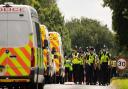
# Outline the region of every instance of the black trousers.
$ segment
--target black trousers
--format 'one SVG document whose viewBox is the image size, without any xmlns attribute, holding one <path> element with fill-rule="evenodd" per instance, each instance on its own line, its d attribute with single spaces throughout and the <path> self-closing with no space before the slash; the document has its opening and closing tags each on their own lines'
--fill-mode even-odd
<svg viewBox="0 0 128 89">
<path fill-rule="evenodd" d="M 80 75 L 79 77 L 80 69 L 80 65 L 78 64 L 73 64 L 73 78 L 75 83 L 79 82 L 79 81 Z"/>
<path fill-rule="evenodd" d="M 85 67 L 86 75 L 86 84 L 93 84 L 94 80 L 94 68 L 93 64 L 89 65 L 87 63 Z"/>
<path fill-rule="evenodd" d="M 94 70 L 94 73 L 93 78 L 94 76 L 93 84 L 97 84 L 95 83 L 99 82 L 99 74 L 100 72 L 98 67 L 97 66 Z"/>
<path fill-rule="evenodd" d="M 72 80 L 72 70 L 71 72 L 69 67 L 66 67 L 65 70 L 65 81 L 68 82 Z"/>
<path fill-rule="evenodd" d="M 80 83 L 84 82 L 84 70 L 83 65 L 79 65 L 79 78 L 78 79 L 79 83 Z"/>
<path fill-rule="evenodd" d="M 109 72 L 108 67 L 108 62 L 105 62 L 101 64 L 101 82 L 102 84 L 106 84 L 108 81 L 108 76 Z"/>
</svg>

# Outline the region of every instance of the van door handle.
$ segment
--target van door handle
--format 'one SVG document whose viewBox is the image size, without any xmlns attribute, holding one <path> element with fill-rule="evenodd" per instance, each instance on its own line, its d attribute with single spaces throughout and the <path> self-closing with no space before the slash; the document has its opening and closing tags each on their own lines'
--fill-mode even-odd
<svg viewBox="0 0 128 89">
<path fill-rule="evenodd" d="M 16 55 L 10 55 L 11 58 L 16 58 Z"/>
</svg>

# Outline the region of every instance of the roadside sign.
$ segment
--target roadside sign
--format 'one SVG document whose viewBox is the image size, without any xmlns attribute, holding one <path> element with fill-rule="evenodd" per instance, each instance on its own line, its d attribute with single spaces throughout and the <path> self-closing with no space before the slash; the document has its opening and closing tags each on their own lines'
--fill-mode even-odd
<svg viewBox="0 0 128 89">
<path fill-rule="evenodd" d="M 127 63 L 126 59 L 122 58 L 119 58 L 117 61 L 117 65 L 118 69 L 122 70 L 126 69 L 127 65 Z"/>
</svg>

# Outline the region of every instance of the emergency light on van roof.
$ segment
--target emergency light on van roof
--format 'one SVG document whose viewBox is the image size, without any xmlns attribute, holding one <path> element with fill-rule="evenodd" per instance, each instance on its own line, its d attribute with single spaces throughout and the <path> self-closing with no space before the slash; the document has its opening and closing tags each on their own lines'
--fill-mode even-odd
<svg viewBox="0 0 128 89">
<path fill-rule="evenodd" d="M 23 12 L 24 10 L 24 8 L 16 7 L 0 7 L 0 12 Z"/>
</svg>

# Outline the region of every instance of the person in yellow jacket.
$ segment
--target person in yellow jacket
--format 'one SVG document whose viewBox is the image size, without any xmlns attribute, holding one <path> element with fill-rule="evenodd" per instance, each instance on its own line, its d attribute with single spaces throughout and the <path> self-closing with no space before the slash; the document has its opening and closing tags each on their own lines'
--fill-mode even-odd
<svg viewBox="0 0 128 89">
<path fill-rule="evenodd" d="M 67 82 L 71 82 L 72 78 L 72 70 L 73 72 L 72 64 L 72 60 L 70 56 L 69 57 L 65 57 L 65 63 L 64 61 L 65 71 L 65 81 Z"/>
<path fill-rule="evenodd" d="M 74 83 L 77 84 L 79 76 L 79 66 L 80 62 L 78 58 L 78 53 L 76 52 L 73 56 L 72 65 L 73 63 L 73 75 Z"/>
<path fill-rule="evenodd" d="M 107 84 L 109 80 L 108 81 L 109 77 L 108 79 L 109 75 L 109 71 L 108 66 L 109 63 L 108 63 L 110 59 L 110 56 L 108 52 L 104 49 L 103 48 L 103 52 L 100 57 L 101 71 L 101 83 L 102 85 L 106 85 Z"/>
<path fill-rule="evenodd" d="M 96 56 L 94 52 L 94 48 L 92 47 L 90 47 L 89 50 L 89 54 L 87 55 L 87 59 L 86 72 L 86 84 L 89 85 L 90 84 L 91 86 L 94 82 L 94 67 Z"/>
<path fill-rule="evenodd" d="M 79 84 L 82 84 L 82 81 L 84 84 L 84 59 L 82 53 L 80 53 L 78 57 L 79 63 L 79 76 L 78 80 Z"/>
</svg>

